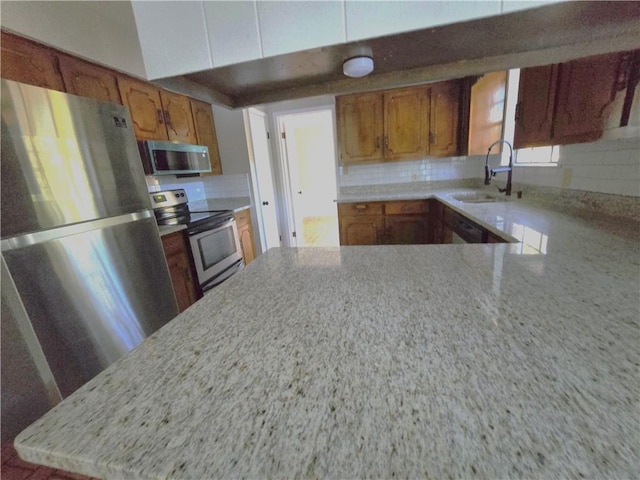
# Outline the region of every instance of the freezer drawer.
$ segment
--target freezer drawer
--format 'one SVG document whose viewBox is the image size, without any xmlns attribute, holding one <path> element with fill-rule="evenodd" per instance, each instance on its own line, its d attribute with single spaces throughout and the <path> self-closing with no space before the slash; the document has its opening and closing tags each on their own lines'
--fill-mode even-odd
<svg viewBox="0 0 640 480">
<path fill-rule="evenodd" d="M 11 243 L 3 240 L 3 255 L 25 309 L 63 397 L 68 395 L 134 347 L 177 315 L 178 311 L 154 217 L 149 213 L 139 220 L 119 224 L 117 219 L 110 219 L 57 230 L 76 234 L 56 236 L 56 231 L 47 233 L 52 239 L 37 237 Z"/>
</svg>

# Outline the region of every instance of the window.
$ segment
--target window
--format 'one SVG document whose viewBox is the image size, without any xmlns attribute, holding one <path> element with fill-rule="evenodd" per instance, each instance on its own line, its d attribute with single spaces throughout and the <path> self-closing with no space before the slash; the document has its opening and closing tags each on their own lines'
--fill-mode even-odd
<svg viewBox="0 0 640 480">
<path fill-rule="evenodd" d="M 541 165 L 554 166 L 558 164 L 559 156 L 559 146 L 547 146 L 543 147 L 525 148 L 516 150 L 514 161 L 516 165 Z"/>
</svg>

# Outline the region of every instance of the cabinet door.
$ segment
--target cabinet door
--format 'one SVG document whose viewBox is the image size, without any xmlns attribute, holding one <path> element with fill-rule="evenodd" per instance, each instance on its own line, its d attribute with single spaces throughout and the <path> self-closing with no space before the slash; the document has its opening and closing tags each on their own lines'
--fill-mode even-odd
<svg viewBox="0 0 640 480">
<path fill-rule="evenodd" d="M 384 93 L 384 155 L 386 160 L 418 159 L 426 156 L 428 149 L 429 115 L 429 102 L 428 89 L 422 87 L 395 90 Z"/>
<path fill-rule="evenodd" d="M 385 244 L 409 245 L 418 244 L 424 244 L 428 243 L 427 238 L 427 215 L 387 215 L 385 218 L 386 233 Z"/>
<path fill-rule="evenodd" d="M 460 88 L 461 84 L 458 82 L 445 82 L 447 83 L 438 84 L 431 87 L 430 102 L 430 125 L 429 144 L 428 151 L 430 156 L 441 157 L 457 156 L 458 148 L 458 141 L 460 98 Z"/>
<path fill-rule="evenodd" d="M 244 263 L 246 265 L 255 259 L 255 252 L 253 242 L 253 234 L 252 229 L 248 226 L 246 226 L 238 231 L 239 239 L 241 245 Z"/>
<path fill-rule="evenodd" d="M 174 291 L 180 312 L 181 312 L 197 301 L 200 297 L 189 252 L 188 247 L 182 232 L 177 232 L 162 237 L 163 247 Z"/>
<path fill-rule="evenodd" d="M 164 116 L 167 129 L 168 139 L 172 141 L 191 144 L 196 144 L 197 142 L 190 100 L 188 97 L 163 90 L 160 92 Z"/>
<path fill-rule="evenodd" d="M 208 147 L 212 170 L 210 174 L 215 175 L 222 174 L 222 170 L 214 121 L 212 109 L 211 105 L 204 102 L 191 99 L 191 108 L 193 115 L 197 140 L 198 145 L 204 145 Z"/>
<path fill-rule="evenodd" d="M 61 91 L 65 91 L 64 83 L 58 65 L 56 54 L 51 50 L 16 36 L 1 32 L 1 74 L 2 78 L 50 89 Z"/>
<path fill-rule="evenodd" d="M 251 213 L 250 209 L 245 209 L 235 214 L 235 218 L 237 225 L 239 239 L 241 246 L 244 262 L 246 265 L 256 258 L 253 240 L 253 233 L 251 219 Z"/>
<path fill-rule="evenodd" d="M 340 237 L 340 245 L 378 245 L 382 243 L 382 238 L 384 233 L 385 221 L 384 216 L 366 216 L 343 217 L 339 217 Z"/>
<path fill-rule="evenodd" d="M 503 137 L 504 111 L 506 92 L 507 71 L 499 71 L 485 74 L 473 85 L 471 89 L 469 122 L 468 155 L 486 155 L 489 146 Z M 501 143 L 495 147 L 494 153 L 500 153 Z"/>
<path fill-rule="evenodd" d="M 521 69 L 520 74 L 518 100 L 516 111 L 514 141 L 514 148 L 521 148 L 548 145 L 552 145 L 552 132 L 558 70 L 558 65 L 548 65 L 546 66 Z"/>
<path fill-rule="evenodd" d="M 382 161 L 383 157 L 382 143 L 383 139 L 383 111 L 382 94 L 378 93 L 353 95 L 338 97 L 336 106 L 337 112 L 337 124 L 341 161 L 346 164 L 365 162 Z"/>
<path fill-rule="evenodd" d="M 118 85 L 123 104 L 129 108 L 134 126 L 136 138 L 140 140 L 168 140 L 167 131 L 164 121 L 160 91 L 152 85 L 147 83 L 123 77 L 118 78 Z"/>
<path fill-rule="evenodd" d="M 557 103 L 553 135 L 554 144 L 583 142 L 596 140 L 601 137 L 606 120 L 611 112 L 618 88 L 618 80 L 622 59 L 622 54 L 609 54 L 590 57 L 560 64 L 557 95 Z"/>
<path fill-rule="evenodd" d="M 97 100 L 119 104 L 122 104 L 118 88 L 116 76 L 110 71 L 89 63 L 64 55 L 59 55 L 60 68 L 64 81 L 67 93 L 93 98 Z"/>
</svg>

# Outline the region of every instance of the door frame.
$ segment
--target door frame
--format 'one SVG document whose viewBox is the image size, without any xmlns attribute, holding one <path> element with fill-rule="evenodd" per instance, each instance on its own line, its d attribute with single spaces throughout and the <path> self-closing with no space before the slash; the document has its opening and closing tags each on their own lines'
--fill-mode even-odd
<svg viewBox="0 0 640 480">
<path fill-rule="evenodd" d="M 292 235 L 295 230 L 294 203 L 292 198 L 293 192 L 286 151 L 285 141 L 282 137 L 282 117 L 289 115 L 311 113 L 319 111 L 330 110 L 332 117 L 332 131 L 334 139 L 334 180 L 336 184 L 336 191 L 339 192 L 338 174 L 339 170 L 335 98 L 332 103 L 291 109 L 272 110 L 269 117 L 271 131 L 277 132 L 278 141 L 273 143 L 275 163 L 278 178 L 276 184 L 277 194 L 280 199 L 279 206 L 280 229 L 283 237 L 283 246 L 297 247 L 297 239 Z"/>
<path fill-rule="evenodd" d="M 250 107 L 243 109 L 243 116 L 247 145 L 249 156 L 251 189 L 253 193 L 256 208 L 255 217 L 257 229 L 254 229 L 254 241 L 255 243 L 256 233 L 259 240 L 260 253 L 266 252 L 267 248 L 267 235 L 265 225 L 265 220 L 262 208 L 262 201 L 257 175 L 255 155 L 250 118 L 250 114 L 255 114 L 264 118 L 267 137 L 268 141 L 269 165 L 270 171 L 271 169 L 274 208 L 276 219 L 276 224 L 280 239 L 279 246 L 283 246 L 283 235 L 281 227 L 279 191 L 277 180 L 275 176 L 273 156 L 273 146 L 271 141 L 269 115 L 265 112 L 257 108 Z"/>
</svg>

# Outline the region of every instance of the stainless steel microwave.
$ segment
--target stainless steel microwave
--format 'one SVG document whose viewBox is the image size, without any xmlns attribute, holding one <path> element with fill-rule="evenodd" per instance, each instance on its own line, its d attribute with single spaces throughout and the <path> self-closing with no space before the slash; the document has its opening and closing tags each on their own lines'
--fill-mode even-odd
<svg viewBox="0 0 640 480">
<path fill-rule="evenodd" d="M 164 141 L 140 141 L 138 145 L 144 169 L 145 174 L 152 175 L 175 174 L 194 174 L 206 172 L 211 172 L 211 167 L 208 147 L 199 145 L 183 144 Z"/>
</svg>

